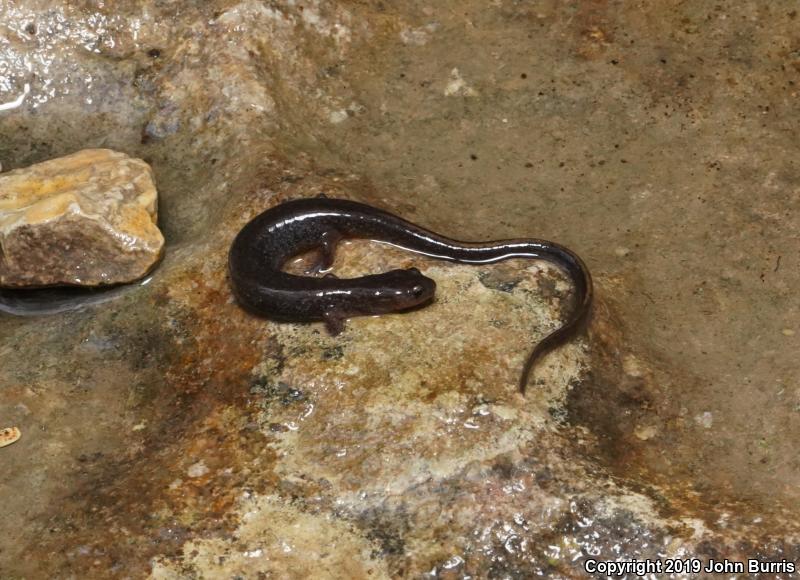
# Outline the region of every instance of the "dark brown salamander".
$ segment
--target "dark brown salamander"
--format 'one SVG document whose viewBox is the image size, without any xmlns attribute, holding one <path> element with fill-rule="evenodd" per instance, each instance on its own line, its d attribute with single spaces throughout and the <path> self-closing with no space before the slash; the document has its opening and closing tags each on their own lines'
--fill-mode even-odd
<svg viewBox="0 0 800 580">
<path fill-rule="evenodd" d="M 241 230 L 233 242 L 229 255 L 229 272 L 234 293 L 241 306 L 272 319 L 298 322 L 323 321 L 334 336 L 343 330 L 345 320 L 352 316 L 381 314 L 401 311 L 430 302 L 435 292 L 435 282 L 421 274 L 416 268 L 394 270 L 380 274 L 351 279 L 339 279 L 331 275 L 320 278 L 292 275 L 282 271 L 284 264 L 293 256 L 317 248 L 321 250 L 323 271 L 332 267 L 336 244 L 343 238 L 363 238 L 383 242 L 433 258 L 468 264 L 485 264 L 513 258 L 544 259 L 566 270 L 575 288 L 576 306 L 566 323 L 542 339 L 533 349 L 524 366 L 519 386 L 523 394 L 532 368 L 541 356 L 570 339 L 580 330 L 589 315 L 592 299 L 592 279 L 583 261 L 569 249 L 549 241 L 534 239 L 516 239 L 478 243 L 457 241 L 441 236 L 377 208 L 347 200 L 320 197 L 284 202 L 258 215 Z"/>
</svg>

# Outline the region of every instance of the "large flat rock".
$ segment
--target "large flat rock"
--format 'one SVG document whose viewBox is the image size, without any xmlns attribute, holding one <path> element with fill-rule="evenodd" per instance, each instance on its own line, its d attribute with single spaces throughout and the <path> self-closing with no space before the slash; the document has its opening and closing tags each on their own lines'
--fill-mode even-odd
<svg viewBox="0 0 800 580">
<path fill-rule="evenodd" d="M 109 147 L 148 161 L 159 181 L 159 216 L 171 248 L 150 281 L 96 294 L 66 290 L 0 292 L 0 427 L 18 427 L 20 439 L 0 449 L 0 578 L 593 578 L 596 561 L 800 561 L 800 463 L 795 452 L 800 435 L 800 312 L 795 292 L 800 280 L 800 171 L 797 164 L 797 3 L 643 3 L 628 11 L 606 2 L 236 0 L 83 2 L 0 1 L 0 162 L 15 169 L 88 148 Z M 439 284 L 434 304 L 405 314 L 353 319 L 340 337 L 328 337 L 322 324 L 283 324 L 257 318 L 237 306 L 225 275 L 230 242 L 247 221 L 276 202 L 321 193 L 372 203 L 446 235 L 472 241 L 531 235 L 564 243 L 584 257 L 596 279 L 597 299 L 588 335 L 550 354 L 536 370 L 524 398 L 515 388 L 523 358 L 569 307 L 570 287 L 558 272 L 534 262 L 470 266 L 432 261 L 367 242 L 342 243 L 333 271 L 345 277 L 416 265 Z M 744 576 L 684 573 L 674 578 Z M 758 578 L 793 578 L 777 569 Z"/>
</svg>

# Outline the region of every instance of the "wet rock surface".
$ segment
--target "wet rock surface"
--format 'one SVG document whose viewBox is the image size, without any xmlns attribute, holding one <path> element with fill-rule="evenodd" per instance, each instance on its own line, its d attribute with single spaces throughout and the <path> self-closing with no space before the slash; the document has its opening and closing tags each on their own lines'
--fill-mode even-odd
<svg viewBox="0 0 800 580">
<path fill-rule="evenodd" d="M 120 4 L 0 2 L 0 149 L 3 168 L 18 168 L 84 148 L 110 147 L 149 162 L 160 186 L 160 220 L 170 250 L 149 284 L 128 286 L 110 299 L 34 318 L 0 317 L 0 424 L 18 426 L 24 437 L 0 450 L 4 532 L 0 537 L 0 577 L 444 577 L 587 577 L 586 561 L 679 558 L 797 561 L 798 421 L 795 348 L 799 312 L 790 297 L 798 282 L 795 149 L 795 10 L 791 4 L 644 6 L 634 10 L 608 3 L 441 2 L 437 3 L 202 2 L 173 5 L 144 1 Z M 249 315 L 235 304 L 225 277 L 227 248 L 239 228 L 270 204 L 321 192 L 373 203 L 453 237 L 478 240 L 530 235 L 564 242 L 586 258 L 595 275 L 599 297 L 588 337 L 546 357 L 523 399 L 514 388 L 523 359 L 570 303 L 570 287 L 558 271 L 528 261 L 469 267 L 432 262 L 366 241 L 343 245 L 334 271 L 347 276 L 416 264 L 439 285 L 434 305 L 408 314 L 351 320 L 344 335 L 331 339 L 320 325 L 280 325 Z"/>
<path fill-rule="evenodd" d="M 144 162 L 121 153 L 103 149 L 89 149 L 0 175 L 0 287 L 23 288 L 64 285 L 83 286 L 111 285 L 133 281 L 145 275 L 161 257 L 165 240 L 157 226 L 157 193 L 150 167 Z"/>
</svg>

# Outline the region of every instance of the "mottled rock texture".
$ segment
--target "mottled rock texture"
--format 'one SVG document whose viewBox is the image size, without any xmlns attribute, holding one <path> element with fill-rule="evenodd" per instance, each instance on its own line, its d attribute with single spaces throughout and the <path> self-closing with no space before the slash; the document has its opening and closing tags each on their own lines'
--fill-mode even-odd
<svg viewBox="0 0 800 580">
<path fill-rule="evenodd" d="M 161 257 L 165 239 L 157 226 L 157 193 L 151 169 L 144 161 L 108 149 L 89 149 L 0 175 L 0 286 L 11 288 L 39 287 L 59 285 L 96 286 L 129 282 L 144 276 Z"/>
<path fill-rule="evenodd" d="M 0 578 L 49 578 L 587 578 L 586 560 L 661 558 L 800 558 L 800 465 L 796 449 L 800 434 L 800 312 L 795 290 L 800 284 L 800 170 L 796 157 L 800 67 L 797 2 L 673 2 L 465 0 L 352 1 L 330 0 L 88 1 L 0 0 L 0 161 L 11 169 L 90 147 L 113 148 L 147 160 L 159 180 L 160 222 L 170 247 L 148 285 L 123 285 L 101 302 L 79 302 L 50 316 L 0 318 L 0 424 L 19 426 L 24 436 L 0 452 Z M 533 262 L 472 266 L 442 264 L 369 243 L 344 244 L 334 269 L 341 276 L 416 265 L 440 284 L 434 305 L 406 314 L 352 320 L 341 337 L 329 337 L 321 325 L 277 324 L 249 315 L 235 304 L 226 279 L 226 253 L 233 236 L 252 216 L 282 200 L 322 192 L 378 205 L 444 234 L 471 240 L 532 236 L 563 242 L 585 258 L 597 279 L 598 300 L 588 336 L 547 357 L 523 399 L 513 385 L 530 346 L 554 325 L 569 302 L 569 286 L 557 272 Z"/>
</svg>

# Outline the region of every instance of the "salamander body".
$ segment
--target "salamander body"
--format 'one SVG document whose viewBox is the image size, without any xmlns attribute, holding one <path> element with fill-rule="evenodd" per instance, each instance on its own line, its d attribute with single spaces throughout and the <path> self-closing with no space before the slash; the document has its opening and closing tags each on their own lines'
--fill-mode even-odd
<svg viewBox="0 0 800 580">
<path fill-rule="evenodd" d="M 321 250 L 321 270 L 329 269 L 333 263 L 336 244 L 343 238 L 364 238 L 388 243 L 432 258 L 467 264 L 486 264 L 513 258 L 543 259 L 556 265 L 567 273 L 575 287 L 575 307 L 566 322 L 539 342 L 533 349 L 524 366 L 519 389 L 524 392 L 532 367 L 541 356 L 572 338 L 583 326 L 590 312 L 593 292 L 591 276 L 583 261 L 572 251 L 556 243 L 537 239 L 518 239 L 484 242 L 463 242 L 444 237 L 377 208 L 348 200 L 318 197 L 287 201 L 263 212 L 246 225 L 235 238 L 229 253 L 229 270 L 232 288 L 239 303 L 249 310 L 272 319 L 299 322 L 324 321 L 331 334 L 339 334 L 348 317 L 396 312 L 423 305 L 431 301 L 435 293 L 436 283 L 415 268 L 397 270 L 350 279 L 340 279 L 330 275 L 323 277 L 297 276 L 283 271 L 283 266 L 293 256 L 314 249 Z"/>
</svg>

